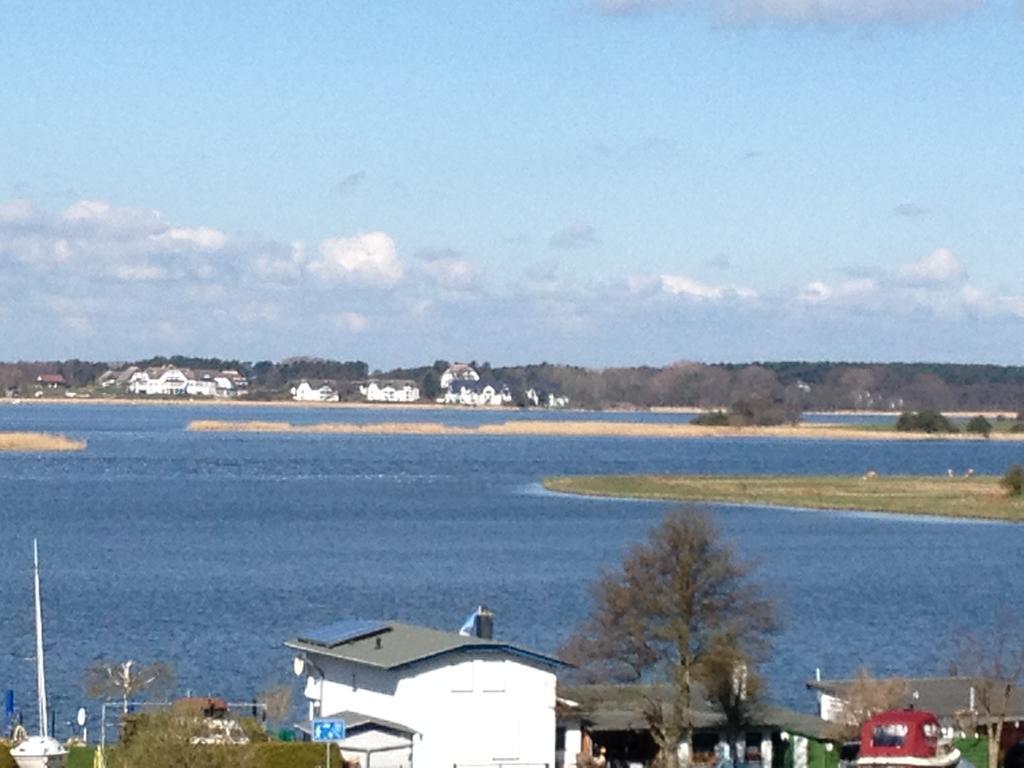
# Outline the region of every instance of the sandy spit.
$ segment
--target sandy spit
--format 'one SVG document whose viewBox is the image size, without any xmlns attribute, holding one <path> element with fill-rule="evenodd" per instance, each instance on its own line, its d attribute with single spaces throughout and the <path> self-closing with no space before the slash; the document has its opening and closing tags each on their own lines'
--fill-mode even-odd
<svg viewBox="0 0 1024 768">
<path fill-rule="evenodd" d="M 78 451 L 86 449 L 86 442 L 82 440 L 71 439 L 63 435 L 57 434 L 22 432 L 0 432 L 0 452 L 45 452 Z"/>
<path fill-rule="evenodd" d="M 463 435 L 585 437 L 698 438 L 769 437 L 773 438 L 832 439 L 874 441 L 888 440 L 919 441 L 951 440 L 970 441 L 984 440 L 981 436 L 962 434 L 929 435 L 914 433 L 866 431 L 822 424 L 750 428 L 728 427 L 705 427 L 686 424 L 665 424 L 632 422 L 520 420 L 469 427 L 460 427 L 428 422 L 386 422 L 360 425 L 356 424 L 328 423 L 296 425 L 281 421 L 239 421 L 195 420 L 188 425 L 188 430 L 196 432 L 232 432 L 363 435 Z M 1024 441 L 1024 433 L 998 433 L 991 436 L 991 440 Z"/>
</svg>

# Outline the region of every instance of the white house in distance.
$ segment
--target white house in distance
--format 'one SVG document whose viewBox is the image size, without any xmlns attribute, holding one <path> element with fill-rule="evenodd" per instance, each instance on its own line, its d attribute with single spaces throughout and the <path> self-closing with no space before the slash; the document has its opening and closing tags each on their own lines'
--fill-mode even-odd
<svg viewBox="0 0 1024 768">
<path fill-rule="evenodd" d="M 291 388 L 290 392 L 293 400 L 303 402 L 339 402 L 339 396 L 337 392 L 327 384 L 323 384 L 319 387 L 313 387 L 308 381 L 304 380 L 296 386 Z"/>
<path fill-rule="evenodd" d="M 145 371 L 138 371 L 130 377 L 127 388 L 129 393 L 134 394 L 156 395 L 163 396 L 174 396 L 186 394 L 189 379 L 183 371 L 173 367 L 157 369 L 152 369 Z"/>
<path fill-rule="evenodd" d="M 345 755 L 363 758 L 362 764 L 380 768 L 410 768 L 414 765 L 465 768 L 480 766 L 553 766 L 555 762 L 556 670 L 563 665 L 558 660 L 491 637 L 492 614 L 481 609 L 473 622 L 477 634 L 467 635 L 393 622 L 346 621 L 300 635 L 284 644 L 297 652 L 295 672 L 306 678 L 305 691 L 311 718 L 335 716 L 346 721 L 346 738 L 339 745 Z"/>
<path fill-rule="evenodd" d="M 217 372 L 179 369 L 171 365 L 143 370 L 137 368 L 127 369 L 121 375 L 109 370 L 102 378 L 99 386 L 106 387 L 124 384 L 129 394 L 140 394 L 154 396 L 188 396 L 228 398 L 236 395 L 240 385 L 248 384 L 236 372 L 230 371 Z M 132 371 L 126 380 L 123 375 L 128 370 Z"/>
<path fill-rule="evenodd" d="M 491 382 L 485 382 L 477 380 L 454 380 L 447 389 L 441 401 L 446 404 L 454 404 L 472 406 L 500 406 L 510 404 L 512 400 L 511 392 L 507 386 Z"/>
<path fill-rule="evenodd" d="M 446 391 L 454 382 L 461 381 L 479 381 L 480 377 L 473 367 L 464 363 L 452 363 L 442 374 L 440 380 L 440 388 Z"/>
<path fill-rule="evenodd" d="M 407 380 L 385 381 L 371 380 L 358 388 L 368 402 L 391 402 L 406 403 L 415 402 L 420 399 L 420 391 L 415 382 Z"/>
</svg>

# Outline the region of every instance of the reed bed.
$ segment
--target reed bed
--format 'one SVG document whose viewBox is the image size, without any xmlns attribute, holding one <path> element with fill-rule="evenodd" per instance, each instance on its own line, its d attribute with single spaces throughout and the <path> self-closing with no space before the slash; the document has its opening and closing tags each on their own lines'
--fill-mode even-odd
<svg viewBox="0 0 1024 768">
<path fill-rule="evenodd" d="M 478 435 L 503 436 L 607 437 L 672 438 L 748 437 L 862 440 L 982 440 L 981 436 L 961 434 L 932 435 L 891 431 L 873 431 L 827 424 L 806 424 L 771 427 L 707 427 L 694 425 L 619 421 L 583 421 L 517 420 L 471 427 L 461 427 L 431 422 L 386 422 L 366 424 L 335 423 L 297 424 L 281 421 L 250 421 L 196 420 L 187 425 L 190 431 L 215 432 L 297 433 L 355 435 Z M 991 439 L 1024 440 L 1024 433 L 995 434 Z"/>
<path fill-rule="evenodd" d="M 723 502 L 765 506 L 780 506 L 819 509 L 871 511 L 934 516 L 1024 521 L 1024 498 L 1009 496 L 995 476 L 953 477 L 943 476 L 736 476 L 604 475 L 596 476 L 551 477 L 544 480 L 544 488 L 558 492 L 607 497 L 650 499 L 685 502 Z"/>
<path fill-rule="evenodd" d="M 0 432 L 0 452 L 49 452 L 78 451 L 86 449 L 86 441 L 74 439 L 58 434 L 23 432 Z"/>
</svg>

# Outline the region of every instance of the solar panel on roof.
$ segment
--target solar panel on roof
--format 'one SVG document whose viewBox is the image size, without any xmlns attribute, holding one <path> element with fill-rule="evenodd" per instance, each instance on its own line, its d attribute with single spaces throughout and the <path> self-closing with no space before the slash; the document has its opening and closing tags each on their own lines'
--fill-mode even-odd
<svg viewBox="0 0 1024 768">
<path fill-rule="evenodd" d="M 373 635 L 388 629 L 389 624 L 378 621 L 357 620 L 350 619 L 339 621 L 326 626 L 299 634 L 299 640 L 327 647 L 332 647 L 361 638 Z"/>
</svg>

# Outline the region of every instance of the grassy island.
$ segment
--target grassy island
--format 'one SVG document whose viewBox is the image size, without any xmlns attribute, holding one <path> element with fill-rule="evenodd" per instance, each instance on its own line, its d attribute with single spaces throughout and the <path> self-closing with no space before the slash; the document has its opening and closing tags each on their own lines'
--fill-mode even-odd
<svg viewBox="0 0 1024 768">
<path fill-rule="evenodd" d="M 72 439 L 59 434 L 23 432 L 0 432 L 0 452 L 48 452 L 79 451 L 85 449 L 86 441 Z"/>
<path fill-rule="evenodd" d="M 594 420 L 534 420 L 522 419 L 469 427 L 452 426 L 436 422 L 404 422 L 398 421 L 364 424 L 339 422 L 311 424 L 294 424 L 283 421 L 194 420 L 188 426 L 188 430 L 200 432 L 234 432 L 359 435 L 475 435 L 501 436 L 603 437 L 672 438 L 690 439 L 751 437 L 862 440 L 983 440 L 981 436 L 962 434 L 933 434 L 868 430 L 853 427 L 814 423 L 769 427 L 701 426 L 682 423 Z M 1024 440 L 1024 433 L 1004 433 L 991 439 Z"/>
<path fill-rule="evenodd" d="M 552 477 L 544 480 L 544 487 L 552 491 L 585 495 L 687 502 L 724 502 L 823 509 L 873 511 L 953 517 L 1017 521 L 1024 520 L 1024 497 L 1010 497 L 995 476 L 952 477 L 896 476 L 698 476 L 604 475 L 591 476 Z"/>
</svg>

